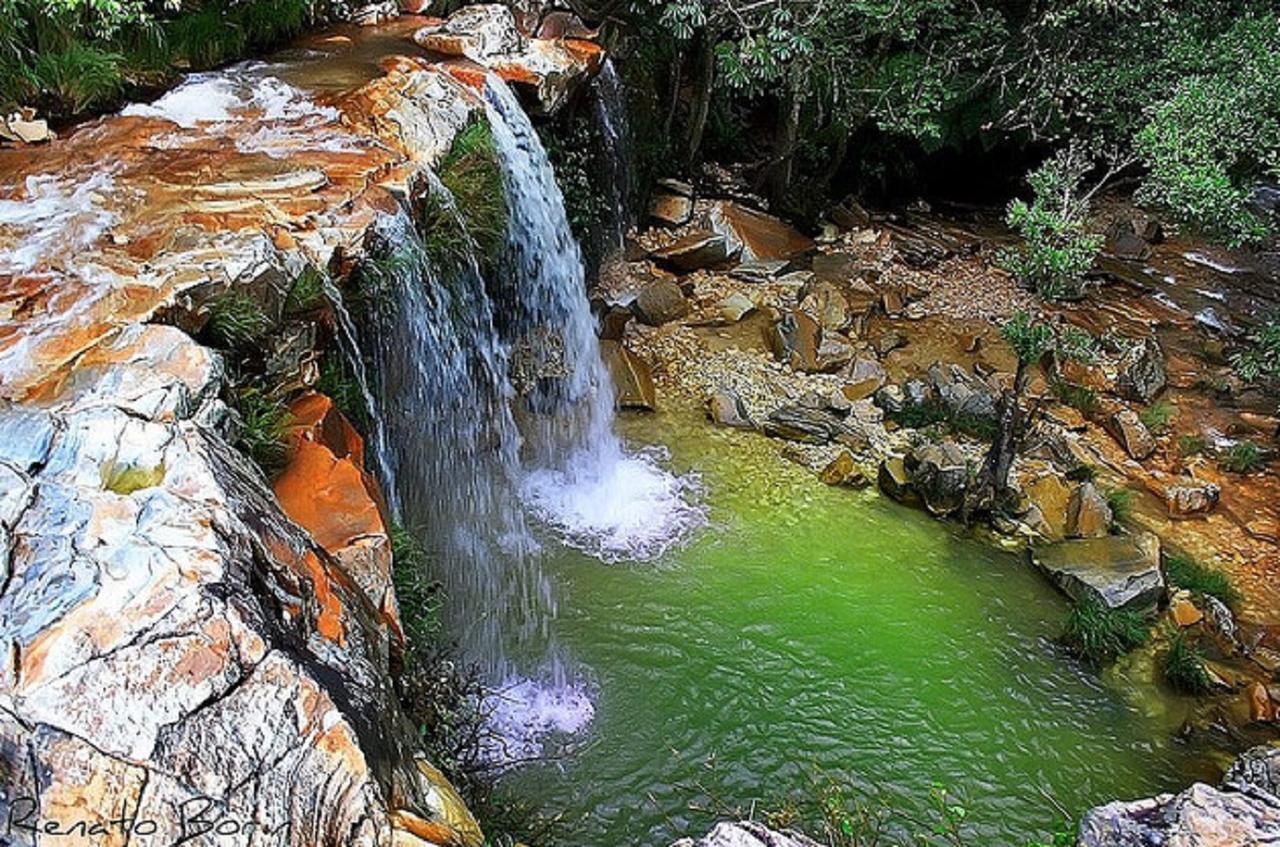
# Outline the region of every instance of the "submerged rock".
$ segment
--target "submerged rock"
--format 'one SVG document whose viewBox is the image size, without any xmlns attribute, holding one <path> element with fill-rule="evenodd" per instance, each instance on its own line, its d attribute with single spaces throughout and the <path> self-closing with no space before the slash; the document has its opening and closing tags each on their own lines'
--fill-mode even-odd
<svg viewBox="0 0 1280 847">
<path fill-rule="evenodd" d="M 1155 606 L 1164 597 L 1165 585 L 1160 563 L 1160 540 L 1152 533 L 1141 532 L 1126 536 L 1110 535 L 1105 537 L 1074 540 L 1032 546 L 1029 555 L 1033 564 L 1048 575 L 1064 592 L 1078 601 L 1090 596 L 1110 608 L 1130 607 L 1143 609 Z"/>
<path fill-rule="evenodd" d="M 865 475 L 857 465 L 851 452 L 844 450 L 820 472 L 820 480 L 827 485 L 860 488 L 866 487 L 870 482 Z"/>
<path fill-rule="evenodd" d="M 1259 747 L 1244 754 L 1228 772 L 1219 787 L 1198 783 L 1177 794 L 1163 794 L 1149 799 L 1115 802 L 1091 809 L 1081 819 L 1079 847 L 1151 847 L 1156 844 L 1171 847 L 1241 847 L 1280 844 L 1280 799 L 1277 795 L 1277 775 L 1280 771 L 1280 748 Z"/>
</svg>

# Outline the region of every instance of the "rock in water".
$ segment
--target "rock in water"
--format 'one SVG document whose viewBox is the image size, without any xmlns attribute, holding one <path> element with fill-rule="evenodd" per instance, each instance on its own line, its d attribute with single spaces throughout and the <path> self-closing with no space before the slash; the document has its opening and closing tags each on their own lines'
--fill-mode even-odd
<svg viewBox="0 0 1280 847">
<path fill-rule="evenodd" d="M 957 445 L 951 442 L 944 442 L 940 444 L 926 444 L 911 451 L 904 459 L 904 465 L 914 490 L 923 498 L 926 508 L 933 514 L 940 517 L 947 516 L 959 511 L 963 504 L 969 473 L 966 457 Z"/>
<path fill-rule="evenodd" d="M 1117 385 L 1122 395 L 1131 400 L 1145 404 L 1153 402 L 1166 387 L 1168 379 L 1164 356 L 1158 340 L 1154 337 L 1149 337 L 1132 346 L 1123 354 L 1118 365 Z"/>
<path fill-rule="evenodd" d="M 646 411 L 651 411 L 656 408 L 656 392 L 650 368 L 645 360 L 617 341 L 604 340 L 600 342 L 601 355 L 609 371 L 616 394 L 616 408 Z"/>
<path fill-rule="evenodd" d="M 1111 608 L 1131 607 L 1143 609 L 1155 606 L 1164 597 L 1165 585 L 1160 565 L 1160 540 L 1151 533 L 1141 532 L 1132 535 L 1073 540 L 1033 546 L 1030 551 L 1031 562 L 1047 574 L 1064 592 L 1078 601 L 1090 596 Z"/>
<path fill-rule="evenodd" d="M 754 425 L 751 420 L 745 405 L 738 395 L 728 389 L 721 389 L 709 396 L 706 401 L 708 418 L 718 425 L 731 428 L 754 429 Z"/>
<path fill-rule="evenodd" d="M 662 281 L 651 284 L 641 291 L 632 306 L 633 310 L 640 321 L 651 326 L 658 326 L 686 316 L 689 312 L 689 305 L 679 286 L 670 281 Z"/>
<path fill-rule="evenodd" d="M 686 838 L 673 843 L 670 847 L 822 847 L 818 843 L 800 833 L 789 830 L 774 831 L 755 821 L 739 821 L 718 823 L 709 834 L 698 840 Z"/>
<path fill-rule="evenodd" d="M 851 452 L 844 450 L 824 468 L 820 475 L 821 481 L 827 485 L 860 488 L 866 487 L 869 483 L 866 477 L 857 466 Z"/>
<path fill-rule="evenodd" d="M 1280 748 L 1258 747 L 1244 754 L 1228 772 L 1219 787 L 1198 783 L 1175 795 L 1167 794 L 1132 802 L 1118 801 L 1091 809 L 1081 819 L 1079 847 L 1224 847 L 1259 847 L 1280 843 L 1280 799 L 1277 795 L 1277 776 L 1280 772 Z"/>
</svg>

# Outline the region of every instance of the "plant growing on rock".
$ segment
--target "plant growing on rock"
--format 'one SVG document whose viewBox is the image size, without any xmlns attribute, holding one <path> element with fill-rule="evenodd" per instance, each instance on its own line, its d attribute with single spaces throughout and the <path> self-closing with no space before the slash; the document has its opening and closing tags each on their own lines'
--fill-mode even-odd
<svg viewBox="0 0 1280 847">
<path fill-rule="evenodd" d="M 220 294 L 210 303 L 208 320 L 203 331 L 204 337 L 214 346 L 230 350 L 248 350 L 258 343 L 272 327 L 272 321 L 254 297 L 247 293 L 233 289 Z"/>
<path fill-rule="evenodd" d="M 1178 437 L 1178 451 L 1181 456 L 1185 457 L 1189 457 L 1206 453 L 1209 448 L 1209 443 L 1207 438 L 1198 434 L 1185 434 Z"/>
<path fill-rule="evenodd" d="M 1230 606 L 1238 602 L 1242 596 L 1226 572 L 1203 565 L 1190 556 L 1179 554 L 1168 554 L 1165 558 L 1165 574 L 1169 583 L 1179 588 L 1201 595 L 1212 596 Z"/>
<path fill-rule="evenodd" d="M 1230 360 L 1237 373 L 1243 379 L 1248 382 L 1253 382 L 1263 379 L 1280 379 L 1280 312 L 1273 312 L 1248 334 L 1247 347 L 1232 354 Z"/>
<path fill-rule="evenodd" d="M 1265 466 L 1267 458 L 1264 449 L 1250 441 L 1240 441 L 1228 447 L 1219 457 L 1219 463 L 1223 469 L 1233 473 L 1244 474 L 1254 473 L 1260 470 Z"/>
<path fill-rule="evenodd" d="M 289 412 L 283 402 L 257 387 L 247 387 L 240 390 L 236 398 L 236 404 L 241 420 L 241 428 L 235 442 L 237 446 L 252 458 L 269 478 L 284 468 L 286 457 L 286 441 Z"/>
<path fill-rule="evenodd" d="M 1171 404 L 1161 401 L 1146 407 L 1139 413 L 1140 420 L 1153 435 L 1162 435 L 1167 432 L 1175 416 L 1175 409 Z"/>
<path fill-rule="evenodd" d="M 1110 609 L 1095 598 L 1087 597 L 1073 605 L 1066 619 L 1062 640 L 1073 652 L 1091 663 L 1099 664 L 1128 652 L 1146 643 L 1150 632 L 1150 623 L 1142 613 L 1128 609 Z"/>
<path fill-rule="evenodd" d="M 1187 638 L 1185 633 L 1179 630 L 1170 637 L 1169 646 L 1162 661 L 1162 668 L 1165 678 L 1175 689 L 1188 694 L 1205 694 L 1211 689 L 1212 683 L 1205 666 L 1202 654 Z"/>
<path fill-rule="evenodd" d="M 1003 253 L 1001 262 L 1020 282 L 1047 299 L 1079 299 L 1083 294 L 1083 282 L 1104 242 L 1100 236 L 1088 233 L 1086 223 L 1092 197 L 1102 183 L 1087 191 L 1082 187 L 1085 175 L 1092 169 L 1092 163 L 1079 145 L 1069 145 L 1027 176 L 1034 195 L 1030 203 L 1020 199 L 1012 201 L 1007 210 L 1006 223 L 1022 237 L 1022 247 Z"/>
<path fill-rule="evenodd" d="M 1130 519 L 1133 509 L 1134 494 L 1132 490 L 1125 488 L 1112 488 L 1106 491 L 1105 498 L 1113 516 L 1113 532 Z"/>
<path fill-rule="evenodd" d="M 453 196 L 453 202 L 466 224 L 467 232 L 478 248 L 482 261 L 495 262 L 505 242 L 507 222 L 506 191 L 491 128 L 486 120 L 477 119 L 470 122 L 456 137 L 438 169 L 440 180 Z M 434 244 L 429 230 L 427 234 L 428 254 L 435 260 L 441 257 L 430 252 L 434 248 L 445 252 L 439 244 Z"/>
<path fill-rule="evenodd" d="M 1013 463 L 1024 439 L 1035 410 L 1023 409 L 1023 400 L 1031 375 L 1031 368 L 1038 365 L 1047 354 L 1054 352 L 1063 357 L 1087 361 L 1095 355 L 1093 339 L 1074 327 L 1056 328 L 1034 318 L 1026 312 L 1017 312 L 1001 329 L 1002 336 L 1014 351 L 1017 361 L 1012 388 L 1002 394 L 997 405 L 996 425 L 991 445 L 971 485 L 966 492 L 962 514 L 967 523 L 974 515 L 991 512 L 1000 508 L 1009 500 L 1009 477 Z"/>
</svg>

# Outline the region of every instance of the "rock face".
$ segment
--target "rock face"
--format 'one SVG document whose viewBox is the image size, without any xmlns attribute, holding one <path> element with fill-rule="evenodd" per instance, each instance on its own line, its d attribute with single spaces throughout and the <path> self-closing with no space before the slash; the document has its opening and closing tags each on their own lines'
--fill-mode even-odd
<svg viewBox="0 0 1280 847">
<path fill-rule="evenodd" d="M 551 38 L 531 37 L 520 31 L 510 7 L 498 4 L 480 4 L 461 8 L 444 21 L 434 22 L 423 27 L 414 34 L 414 40 L 428 51 L 467 60 L 473 65 L 458 65 L 452 70 L 456 75 L 474 84 L 482 81 L 484 69 L 493 71 L 509 83 L 532 91 L 539 111 L 546 114 L 556 113 L 581 84 L 600 69 L 604 58 L 603 50 L 592 41 L 577 36 L 586 28 L 569 28 L 564 35 Z M 480 67 L 479 79 L 473 69 Z"/>
<path fill-rule="evenodd" d="M 1065 541 L 1032 547 L 1030 555 L 1032 562 L 1049 576 L 1063 591 L 1078 601 L 1090 596 L 1110 608 L 1148 608 L 1158 603 L 1164 595 L 1165 586 L 1160 564 L 1160 541 L 1151 533 L 1138 533 L 1131 536 L 1113 536 Z"/>
<path fill-rule="evenodd" d="M 304 266 L 331 267 L 358 259 L 370 226 L 402 206 L 481 103 L 472 90 L 419 59 L 385 60 L 386 74 L 321 106 L 285 90 L 292 107 L 273 117 L 247 99 L 218 122 L 190 120 L 160 102 L 85 125 L 64 139 L 20 152 L 0 150 L 0 304 L 0 713 L 0 817 L 104 823 L 123 809 L 159 824 L 156 844 L 177 841 L 175 806 L 233 825 L 271 828 L 246 843 L 291 845 L 478 845 L 483 837 L 463 802 L 416 746 L 416 735 L 398 706 L 392 672 L 403 652 L 381 498 L 364 467 L 363 445 L 328 401 L 313 394 L 294 403 L 291 460 L 272 490 L 257 468 L 230 446 L 222 359 L 190 338 L 209 320 L 209 303 L 227 290 L 245 295 L 273 316 Z"/>
<path fill-rule="evenodd" d="M 1089 810 L 1081 819 L 1079 847 L 1148 847 L 1153 844 L 1174 847 L 1239 847 L 1280 843 L 1280 797 L 1277 792 L 1280 769 L 1280 748 L 1256 748 L 1243 755 L 1228 772 L 1219 788 L 1197 783 L 1177 795 L 1164 794 L 1153 798 L 1129 802 L 1115 802 Z"/>
</svg>

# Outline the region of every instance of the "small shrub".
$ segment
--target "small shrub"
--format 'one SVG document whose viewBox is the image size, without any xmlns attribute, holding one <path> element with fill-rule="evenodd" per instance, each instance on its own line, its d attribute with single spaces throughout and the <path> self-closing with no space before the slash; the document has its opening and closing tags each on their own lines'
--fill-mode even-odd
<svg viewBox="0 0 1280 847">
<path fill-rule="evenodd" d="M 1087 418 L 1091 417 L 1097 414 L 1099 410 L 1099 399 L 1097 393 L 1091 389 L 1062 380 L 1055 380 L 1052 385 L 1053 392 L 1059 401 L 1075 409 Z"/>
<path fill-rule="evenodd" d="M 242 428 L 235 444 L 253 459 L 269 478 L 284 468 L 286 457 L 286 441 L 289 413 L 284 403 L 258 388 L 251 387 L 240 390 L 236 400 L 242 423 Z"/>
<path fill-rule="evenodd" d="M 361 433 L 368 434 L 370 421 L 363 393 L 356 378 L 348 373 L 348 367 L 341 354 L 331 349 L 321 358 L 319 366 L 319 377 L 315 385 L 315 390 L 330 398 L 338 409 Z"/>
<path fill-rule="evenodd" d="M 1003 265 L 1022 283 L 1047 299 L 1078 299 L 1083 294 L 1083 281 L 1102 246 L 1103 238 L 1085 230 L 1090 205 L 1082 190 L 1083 178 L 1090 168 L 1090 162 L 1080 149 L 1073 146 L 1059 152 L 1030 174 L 1028 179 L 1033 191 L 1033 201 L 1015 200 L 1008 207 L 1005 222 L 1021 236 L 1023 243 L 1021 249 L 1005 252 L 1001 257 Z"/>
<path fill-rule="evenodd" d="M 321 272 L 309 264 L 300 274 L 291 287 L 285 299 L 284 310 L 287 315 L 298 315 L 313 311 L 321 307 L 326 301 L 325 282 Z"/>
<path fill-rule="evenodd" d="M 1177 554 L 1168 554 L 1165 559 L 1165 573 L 1170 584 L 1197 594 L 1212 596 L 1229 605 L 1237 603 L 1241 595 L 1228 574 L 1223 571 L 1205 566 L 1188 556 Z"/>
<path fill-rule="evenodd" d="M 1161 435 L 1167 432 L 1175 413 L 1174 407 L 1166 402 L 1158 402 L 1143 409 L 1139 414 L 1139 418 L 1149 431 L 1156 435 Z"/>
<path fill-rule="evenodd" d="M 210 303 L 208 320 L 204 329 L 204 335 L 212 345 L 225 349 L 244 350 L 251 348 L 264 337 L 271 328 L 272 322 L 262 308 L 252 296 L 236 290 L 229 290 L 221 294 Z"/>
<path fill-rule="evenodd" d="M 109 104 L 119 96 L 124 86 L 122 66 L 124 58 L 120 53 L 73 42 L 63 49 L 42 53 L 37 57 L 32 70 L 32 75 L 37 86 L 57 101 L 56 109 L 62 113 L 77 113 L 95 107 Z"/>
<path fill-rule="evenodd" d="M 1241 441 L 1228 447 L 1219 457 L 1219 464 L 1223 469 L 1233 473 L 1248 474 L 1261 470 L 1266 465 L 1266 455 L 1264 450 L 1257 445 L 1250 441 Z"/>
<path fill-rule="evenodd" d="M 1165 678 L 1177 690 L 1190 694 L 1202 694 L 1210 691 L 1211 683 L 1201 652 L 1187 640 L 1185 633 L 1178 631 L 1171 636 L 1169 648 L 1164 657 L 1162 665 Z"/>
<path fill-rule="evenodd" d="M 1105 495 L 1107 503 L 1111 509 L 1113 517 L 1113 526 L 1121 524 L 1128 521 L 1132 514 L 1133 506 L 1133 491 L 1123 488 L 1114 488 L 1108 490 Z"/>
<path fill-rule="evenodd" d="M 1258 326 L 1251 331 L 1247 339 L 1247 348 L 1232 353 L 1230 360 L 1238 375 L 1247 382 L 1254 382 L 1263 379 L 1273 379 L 1280 378 L 1280 312 L 1273 312 Z"/>
<path fill-rule="evenodd" d="M 1074 605 L 1067 617 L 1062 640 L 1075 653 L 1090 662 L 1099 663 L 1116 657 L 1144 644 L 1148 639 L 1150 627 L 1144 615 L 1137 611 L 1124 609 L 1110 609 L 1095 598 L 1087 597 Z"/>
<path fill-rule="evenodd" d="M 1209 448 L 1209 443 L 1207 438 L 1198 434 L 1184 434 L 1178 438 L 1177 446 L 1179 454 L 1184 457 L 1189 457 L 1206 453 Z"/>
</svg>

